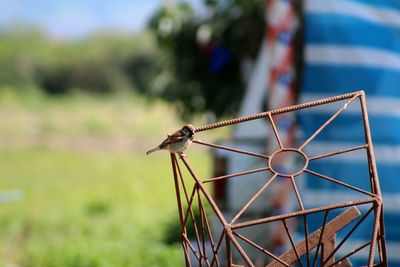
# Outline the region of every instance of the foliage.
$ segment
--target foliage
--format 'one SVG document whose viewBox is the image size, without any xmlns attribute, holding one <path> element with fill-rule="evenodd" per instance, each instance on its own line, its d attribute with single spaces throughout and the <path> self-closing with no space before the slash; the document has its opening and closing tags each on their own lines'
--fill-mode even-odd
<svg viewBox="0 0 400 267">
<path fill-rule="evenodd" d="M 178 224 L 175 193 L 168 154 L 161 152 L 146 158 L 144 151 L 157 143 L 166 130 L 175 130 L 180 125 L 170 108 L 159 102 L 148 104 L 144 99 L 137 97 L 90 97 L 78 94 L 59 98 L 49 97 L 39 93 L 24 98 L 16 95 L 14 90 L 0 92 L 0 146 L 2 150 L 0 154 L 0 191 L 20 189 L 24 194 L 20 201 L 0 204 L 0 266 L 43 267 L 70 267 L 156 266 L 170 267 L 184 266 L 181 246 L 164 242 L 166 236 L 171 236 L 169 224 Z M 201 176 L 209 173 L 210 163 L 206 153 L 193 151 L 191 161 L 201 167 L 197 169 Z M 100 140 L 99 146 L 95 141 Z"/>
<path fill-rule="evenodd" d="M 28 87 L 36 87 L 50 94 L 63 94 L 73 91 L 80 91 L 96 93 L 106 93 L 135 90 L 143 92 L 148 87 L 159 67 L 160 56 L 151 35 L 145 32 L 134 36 L 120 35 L 116 33 L 100 33 L 81 40 L 49 40 L 41 31 L 28 29 L 12 29 L 0 33 L 0 89 L 9 86 L 23 90 Z"/>
<path fill-rule="evenodd" d="M 191 6 L 186 3 L 169 4 L 157 11 L 148 24 L 156 35 L 159 43 L 169 56 L 169 60 L 164 61 L 163 73 L 159 77 L 161 82 L 153 87 L 153 93 L 177 104 L 183 117 L 199 112 L 210 111 L 219 116 L 236 113 L 244 92 L 244 76 L 241 69 L 244 61 L 255 58 L 257 52 L 265 31 L 264 16 L 264 9 L 265 1 L 221 0 L 209 0 L 203 2 L 207 9 L 203 12 L 195 13 Z"/>
</svg>

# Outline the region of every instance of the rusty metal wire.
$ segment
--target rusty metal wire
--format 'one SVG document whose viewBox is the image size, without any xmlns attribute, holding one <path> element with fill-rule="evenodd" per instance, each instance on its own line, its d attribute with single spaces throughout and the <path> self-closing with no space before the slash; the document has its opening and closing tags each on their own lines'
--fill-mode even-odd
<svg viewBox="0 0 400 267">
<path fill-rule="evenodd" d="M 265 159 L 265 167 L 220 176 L 201 179 L 191 165 L 188 157 L 182 154 L 171 154 L 171 158 L 177 201 L 185 263 L 187 267 L 196 266 L 214 267 L 227 266 L 244 266 L 236 263 L 232 256 L 234 250 L 241 256 L 246 266 L 257 266 L 239 242 L 243 242 L 263 253 L 270 258 L 270 262 L 265 266 L 291 266 L 297 262 L 300 266 L 315 267 L 319 256 L 320 266 L 351 266 L 350 257 L 369 246 L 369 256 L 367 266 L 387 266 L 381 194 L 370 132 L 365 96 L 363 91 L 350 93 L 270 111 L 201 126 L 195 129 L 196 133 L 252 120 L 266 118 L 272 129 L 278 145 L 278 150 L 270 155 L 266 155 L 215 144 L 194 139 L 194 144 Z M 365 144 L 310 157 L 305 154 L 304 149 L 321 132 L 339 116 L 355 99 L 359 99 L 363 121 L 365 140 Z M 302 144 L 298 147 L 284 147 L 272 116 L 344 100 L 348 101 L 342 106 Z M 367 154 L 368 159 L 370 188 L 368 191 L 308 169 L 308 162 L 330 157 L 342 155 L 357 150 L 364 150 Z M 230 221 L 226 218 L 218 206 L 206 184 L 226 179 L 246 179 L 246 175 L 262 172 L 271 173 L 262 186 L 233 217 Z M 276 179 L 290 179 L 291 185 L 299 206 L 300 210 L 256 219 L 238 222 L 242 215 Z M 315 177 L 362 194 L 365 198 L 328 204 L 308 209 L 304 204 L 302 193 L 296 182 L 296 176 L 307 172 Z M 290 242 L 291 248 L 281 255 L 276 255 L 239 232 L 239 229 L 265 224 L 277 222 L 282 224 Z M 374 223 L 371 236 L 371 240 L 353 249 L 340 259 L 336 259 L 335 255 L 371 213 L 374 217 Z M 296 153 L 304 157 L 304 165 L 298 172 L 291 174 L 281 173 L 273 168 L 272 162 L 277 153 L 287 152 Z M 305 233 L 304 240 L 296 244 L 287 223 L 289 218 L 298 218 L 303 220 Z M 320 228 L 312 233 L 308 233 L 308 215 L 324 212 L 324 219 Z M 222 226 L 222 232 L 217 235 L 213 233 L 209 218 L 210 210 Z M 336 245 L 336 233 L 355 220 L 356 222 L 340 242 Z M 328 220 L 328 213 L 333 210 L 341 211 L 348 208 L 332 220 Z M 371 208 L 363 216 L 357 219 L 361 214 L 358 208 L 366 205 Z M 189 224 L 192 224 L 193 232 L 190 238 L 188 231 Z M 185 167 L 189 177 L 184 177 L 181 166 Z M 311 252 L 314 248 L 316 252 L 312 261 Z M 378 259 L 374 256 L 377 248 L 379 253 Z M 306 257 L 306 262 L 301 260 L 302 255 Z M 189 194 L 189 185 L 193 186 Z"/>
</svg>

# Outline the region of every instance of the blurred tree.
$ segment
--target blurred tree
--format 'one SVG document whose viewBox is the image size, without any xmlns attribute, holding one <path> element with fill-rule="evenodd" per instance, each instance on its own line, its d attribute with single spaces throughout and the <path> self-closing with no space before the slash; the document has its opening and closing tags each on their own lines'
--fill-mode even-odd
<svg viewBox="0 0 400 267">
<path fill-rule="evenodd" d="M 11 88 L 22 92 L 27 88 L 38 88 L 49 94 L 65 94 L 73 90 L 78 90 L 91 93 L 108 93 L 131 90 L 142 91 L 149 86 L 157 72 L 160 60 L 159 54 L 154 36 L 147 32 L 143 32 L 133 36 L 105 32 L 96 34 L 84 39 L 71 41 L 59 41 L 51 40 L 38 29 L 29 27 L 22 27 L 18 28 L 11 28 L 0 32 L 0 88 Z"/>
<path fill-rule="evenodd" d="M 169 2 L 154 14 L 148 24 L 154 32 L 161 47 L 168 53 L 163 62 L 163 69 L 158 75 L 149 89 L 149 93 L 158 95 L 178 105 L 180 114 L 186 118 L 197 112 L 211 111 L 218 117 L 230 114 L 236 114 L 244 91 L 244 77 L 242 69 L 244 62 L 255 58 L 264 35 L 265 27 L 264 17 L 265 13 L 265 0 L 250 1 L 242 0 L 203 0 L 204 10 L 196 14 L 188 3 L 181 2 L 177 3 Z"/>
</svg>

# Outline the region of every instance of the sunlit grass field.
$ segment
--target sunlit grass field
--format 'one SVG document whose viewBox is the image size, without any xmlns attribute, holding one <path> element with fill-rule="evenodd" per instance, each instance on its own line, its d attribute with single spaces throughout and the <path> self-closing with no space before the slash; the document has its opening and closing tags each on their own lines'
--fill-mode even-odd
<svg viewBox="0 0 400 267">
<path fill-rule="evenodd" d="M 76 95 L 60 98 L 51 98 L 36 94 L 26 97 L 18 96 L 4 89 L 0 94 L 0 191 L 16 190 L 22 195 L 19 199 L 0 204 L 0 267 L 23 266 L 31 267 L 62 266 L 81 267 L 102 266 L 183 266 L 183 258 L 179 244 L 167 244 L 164 240 L 178 220 L 175 195 L 170 162 L 168 153 L 160 152 L 145 157 L 145 151 L 157 145 L 167 133 L 177 129 L 182 125 L 172 108 L 160 102 L 150 103 L 133 95 L 114 97 L 91 97 Z M 210 173 L 210 157 L 207 151 L 198 151 L 191 153 L 191 161 L 202 168 L 198 170 L 202 176 Z"/>
</svg>

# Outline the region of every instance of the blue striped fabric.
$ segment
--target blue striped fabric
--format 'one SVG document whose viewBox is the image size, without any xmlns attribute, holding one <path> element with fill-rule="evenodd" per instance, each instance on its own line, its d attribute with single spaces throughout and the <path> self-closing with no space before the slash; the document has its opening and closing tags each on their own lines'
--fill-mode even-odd
<svg viewBox="0 0 400 267">
<path fill-rule="evenodd" d="M 361 90 L 366 91 L 372 137 L 377 161 L 381 187 L 384 199 L 386 237 L 389 266 L 400 266 L 400 1 L 396 0 L 306 0 L 305 5 L 305 62 L 303 80 L 300 92 L 300 101 L 314 99 Z M 346 110 L 328 127 L 307 146 L 307 153 L 317 155 L 325 148 L 329 150 L 336 146 L 345 148 L 360 145 L 365 142 L 360 114 Z M 342 160 L 338 157 L 311 162 L 308 169 L 368 190 L 368 184 L 362 184 L 368 177 L 368 167 L 365 162 L 366 156 L 361 152 Z M 342 186 L 333 186 L 324 180 L 309 174 L 304 174 L 306 202 L 308 206 L 316 206 L 329 199 L 344 196 L 352 190 Z M 305 140 L 336 111 L 317 109 L 308 113 L 300 112 L 299 120 L 302 127 Z M 352 235 L 353 242 L 362 242 L 370 239 L 372 219 L 368 217 L 362 230 Z M 362 257 L 352 257 L 353 266 L 366 265 L 367 250 Z M 319 219 L 314 219 L 316 225 L 310 225 L 311 229 L 318 227 Z"/>
</svg>

